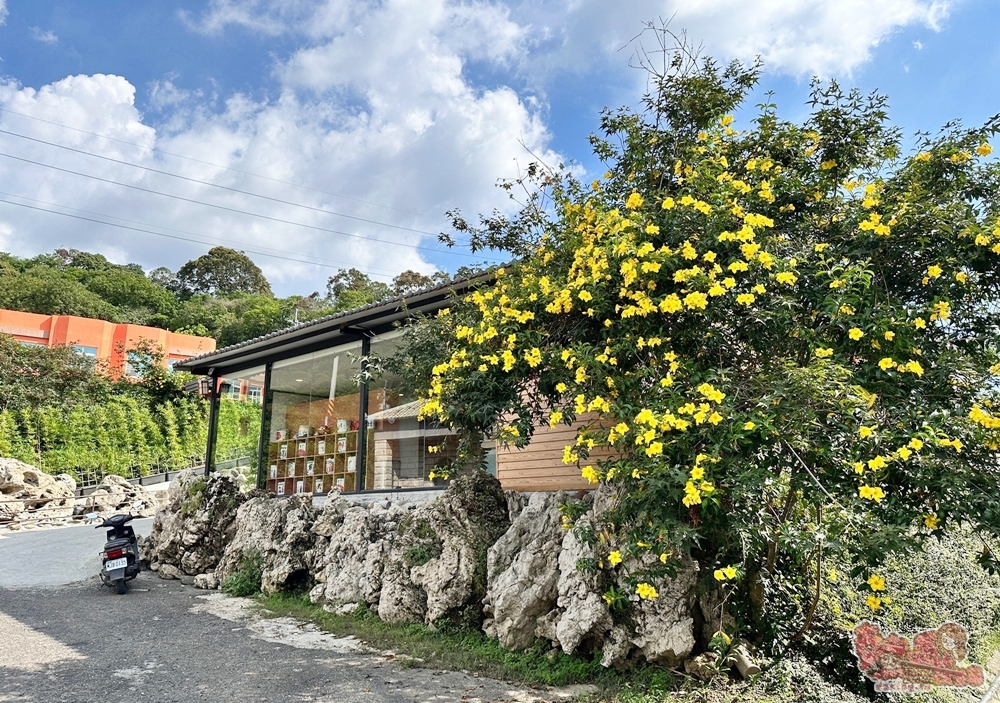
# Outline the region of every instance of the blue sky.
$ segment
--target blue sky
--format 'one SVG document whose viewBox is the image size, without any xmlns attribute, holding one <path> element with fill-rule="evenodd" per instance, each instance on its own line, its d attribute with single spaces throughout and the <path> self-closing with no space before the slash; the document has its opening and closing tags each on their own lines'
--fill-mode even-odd
<svg viewBox="0 0 1000 703">
<path fill-rule="evenodd" d="M 27 256 L 62 246 L 101 251 L 114 260 L 175 268 L 217 243 L 243 248 L 262 266 L 280 294 L 318 291 L 336 266 L 356 266 L 383 280 L 406 268 L 450 270 L 476 259 L 458 252 L 442 252 L 432 234 L 446 227 L 444 211 L 458 206 L 467 214 L 509 207 L 494 181 L 514 174 L 537 154 L 550 161 L 573 161 L 589 173 L 599 172 L 586 142 L 602 107 L 636 103 L 643 76 L 629 67 L 627 43 L 646 20 L 666 15 L 719 58 L 765 56 L 766 71 L 754 102 L 771 89 L 784 117 L 802 118 L 810 75 L 833 77 L 845 85 L 889 93 L 892 119 L 907 132 L 935 129 L 951 118 L 979 124 L 1000 109 L 998 12 L 990 0 L 789 0 L 783 3 L 744 0 L 635 0 L 612 4 L 596 0 L 490 1 L 430 0 L 231 0 L 134 2 L 65 0 L 7 0 L 0 38 L 0 128 L 40 141 L 0 133 L 0 152 L 46 165 L 0 156 L 0 249 Z M 146 167 L 146 171 L 95 157 L 91 153 Z M 148 169 L 182 175 L 184 181 Z"/>
</svg>

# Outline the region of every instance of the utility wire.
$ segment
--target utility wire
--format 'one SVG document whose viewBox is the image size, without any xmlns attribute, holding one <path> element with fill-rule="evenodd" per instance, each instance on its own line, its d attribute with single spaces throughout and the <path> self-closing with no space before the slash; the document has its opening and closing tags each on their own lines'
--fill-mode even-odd
<svg viewBox="0 0 1000 703">
<path fill-rule="evenodd" d="M 75 208 L 18 194 L 0 191 L 0 195 L 28 201 L 38 204 L 93 216 L 109 220 L 115 220 L 145 227 L 154 227 L 158 229 L 201 238 L 205 244 L 217 243 L 240 247 L 253 247 L 264 252 L 253 252 L 263 254 L 268 251 L 284 255 L 288 251 L 244 242 L 238 240 L 193 232 L 115 216 L 104 213 Z M 305 263 L 325 262 L 335 266 L 343 267 L 342 263 L 328 259 L 310 258 Z M 391 277 L 395 275 L 392 271 L 370 267 L 367 272 L 378 272 Z M 113 225 L 115 223 L 106 222 L 105 224 Z M 56 210 L 54 214 L 63 214 Z"/>
<path fill-rule="evenodd" d="M 433 236 L 438 233 L 383 222 L 362 217 L 342 213 L 322 208 L 294 202 L 223 185 L 204 180 L 177 174 L 129 162 L 17 133 L 6 130 L 0 128 L 0 134 L 5 134 L 26 140 L 62 149 L 79 154 L 182 180 L 221 189 L 226 191 L 254 197 L 282 204 L 301 208 L 321 213 L 391 228 Z"/>
<path fill-rule="evenodd" d="M 0 112 L 6 113 L 33 120 L 65 129 L 119 143 L 181 159 L 230 171 L 294 187 L 382 208 L 427 218 L 436 218 L 436 216 L 374 202 L 319 189 L 215 163 L 206 161 L 133 142 L 85 130 L 1 107 Z"/>
<path fill-rule="evenodd" d="M 178 240 L 204 244 L 205 242 L 196 239 L 163 233 L 150 230 L 96 219 L 48 209 L 11 201 L 0 198 L 1 203 L 85 221 L 132 231 Z M 343 268 L 343 266 L 335 266 L 330 264 L 318 263 L 313 261 L 246 249 L 245 251 L 263 256 L 279 259 L 329 268 Z"/>
<path fill-rule="evenodd" d="M 329 233 L 338 234 L 359 239 L 439 253 L 443 253 L 482 260 L 478 255 L 463 253 L 382 239 L 293 221 L 257 213 L 249 212 L 225 206 L 158 191 L 131 184 L 123 183 L 57 166 L 1 152 L 0 156 L 14 160 L 63 172 L 138 191 L 244 215 Z"/>
</svg>

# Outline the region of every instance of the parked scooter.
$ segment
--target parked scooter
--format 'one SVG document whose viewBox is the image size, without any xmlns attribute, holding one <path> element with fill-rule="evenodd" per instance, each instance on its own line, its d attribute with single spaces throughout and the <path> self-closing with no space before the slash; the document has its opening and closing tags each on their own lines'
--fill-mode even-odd
<svg viewBox="0 0 1000 703">
<path fill-rule="evenodd" d="M 100 575 L 104 585 L 114 584 L 118 595 L 126 593 L 126 581 L 134 579 L 140 573 L 140 565 L 137 539 L 132 527 L 126 524 L 133 519 L 132 515 L 117 514 L 104 520 L 96 529 L 110 527 L 107 533 L 107 542 L 102 553 L 102 567 Z"/>
</svg>

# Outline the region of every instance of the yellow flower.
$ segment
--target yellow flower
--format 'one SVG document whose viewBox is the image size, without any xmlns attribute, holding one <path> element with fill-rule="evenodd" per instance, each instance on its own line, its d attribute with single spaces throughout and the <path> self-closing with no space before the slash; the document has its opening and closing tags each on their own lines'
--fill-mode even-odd
<svg viewBox="0 0 1000 703">
<path fill-rule="evenodd" d="M 699 480 L 703 479 L 704 475 L 704 467 L 694 467 L 691 471 L 691 478 L 694 480 Z"/>
<path fill-rule="evenodd" d="M 888 341 L 893 341 L 895 336 L 895 333 L 891 331 L 886 331 L 883 336 Z"/>
<path fill-rule="evenodd" d="M 933 514 L 928 514 L 924 516 L 924 523 L 927 528 L 933 530 L 937 529 L 939 525 L 939 520 L 937 516 Z"/>
<path fill-rule="evenodd" d="M 824 348 L 820 347 L 815 350 L 815 355 L 819 358 L 826 358 L 832 356 L 833 352 L 833 348 Z"/>
<path fill-rule="evenodd" d="M 625 205 L 627 209 L 635 209 L 639 208 L 643 204 L 644 200 L 640 194 L 636 192 L 632 192 L 628 197 Z"/>
<path fill-rule="evenodd" d="M 797 282 L 797 277 L 793 273 L 787 272 L 781 272 L 776 275 L 776 280 L 780 283 L 789 285 L 793 285 Z"/>
<path fill-rule="evenodd" d="M 873 470 L 877 470 L 885 467 L 886 463 L 885 459 L 881 456 L 877 456 L 872 459 L 868 461 L 868 466 Z"/>
<path fill-rule="evenodd" d="M 832 159 L 821 162 L 821 170 L 829 170 L 835 167 L 837 164 L 836 160 Z"/>
<path fill-rule="evenodd" d="M 914 320 L 914 326 L 919 329 L 926 329 L 926 321 L 921 317 L 919 317 Z"/>
<path fill-rule="evenodd" d="M 963 283 L 967 282 L 968 278 L 966 272 L 956 272 L 954 276 L 957 282 Z"/>
<path fill-rule="evenodd" d="M 874 574 L 868 578 L 867 583 L 873 591 L 885 591 L 885 578 L 881 576 Z"/>
<path fill-rule="evenodd" d="M 756 428 L 756 424 L 752 421 L 748 421 L 743 425 L 743 429 L 746 431 L 751 431 L 755 429 Z"/>
<path fill-rule="evenodd" d="M 819 243 L 814 246 L 814 251 L 817 252 L 821 252 L 823 251 L 830 246 L 829 243 Z"/>
<path fill-rule="evenodd" d="M 666 564 L 670 557 L 670 553 L 666 552 L 664 552 L 660 554 L 659 558 L 661 562 L 662 563 Z"/>
<path fill-rule="evenodd" d="M 856 341 L 861 339 L 864 335 L 864 332 L 860 329 L 855 327 L 849 330 L 848 334 L 851 339 Z"/>
<path fill-rule="evenodd" d="M 882 604 L 882 600 L 878 597 L 873 594 L 869 594 L 866 599 L 866 604 L 872 611 L 876 611 L 880 609 Z"/>
<path fill-rule="evenodd" d="M 896 453 L 901 459 L 905 461 L 909 459 L 912 454 L 911 450 L 905 447 L 900 447 L 902 448 L 897 449 Z"/>
<path fill-rule="evenodd" d="M 859 434 L 861 438 L 866 438 L 871 436 L 874 432 L 874 428 L 866 426 L 861 426 L 859 429 Z"/>
<path fill-rule="evenodd" d="M 912 449 L 916 451 L 921 451 L 924 445 L 921 439 L 916 438 L 912 438 L 907 446 Z"/>
<path fill-rule="evenodd" d="M 560 393 L 565 393 L 567 389 L 567 385 L 565 383 L 561 382 L 557 384 L 556 385 L 555 389 Z"/>
<path fill-rule="evenodd" d="M 926 162 L 930 160 L 931 156 L 928 152 L 920 152 L 914 157 L 916 161 Z"/>
<path fill-rule="evenodd" d="M 589 482 L 587 483 L 595 484 L 599 482 L 600 478 L 598 473 L 593 466 L 588 465 L 581 469 L 581 476 Z"/>
<path fill-rule="evenodd" d="M 724 573 L 721 569 L 716 569 L 713 574 L 714 578 L 719 581 L 726 581 Z"/>
<path fill-rule="evenodd" d="M 672 197 L 667 197 L 662 204 L 662 209 L 667 210 L 673 209 L 675 206 L 675 202 Z"/>
<path fill-rule="evenodd" d="M 862 486 L 859 489 L 859 496 L 864 499 L 880 502 L 885 496 L 884 492 L 880 487 Z"/>
<path fill-rule="evenodd" d="M 941 267 L 936 265 L 932 265 L 927 268 L 927 275 L 932 278 L 938 277 L 942 275 L 943 271 Z"/>
<path fill-rule="evenodd" d="M 658 598 L 658 592 L 654 587 L 647 583 L 639 583 L 636 589 L 636 594 L 642 599 L 652 600 Z"/>
<path fill-rule="evenodd" d="M 886 357 L 881 359 L 878 363 L 879 367 L 883 370 L 886 370 L 894 366 L 895 362 L 893 361 L 891 357 Z"/>
<path fill-rule="evenodd" d="M 563 417 L 563 413 L 559 411 L 553 411 L 550 416 L 548 423 L 550 427 L 554 428 L 561 421 Z"/>
<path fill-rule="evenodd" d="M 987 156 L 991 154 L 993 150 L 991 146 L 987 142 L 979 145 L 976 149 L 977 154 L 981 156 Z"/>
<path fill-rule="evenodd" d="M 736 299 L 737 303 L 748 306 L 752 304 L 755 300 L 755 295 L 748 293 L 744 293 L 739 295 L 738 295 Z"/>
<path fill-rule="evenodd" d="M 708 299 L 706 295 L 700 292 L 696 291 L 688 294 L 684 299 L 685 306 L 692 309 L 704 309 L 707 307 Z"/>
<path fill-rule="evenodd" d="M 622 556 L 620 551 L 616 550 L 610 553 L 608 559 L 612 566 L 615 566 L 622 562 Z"/>
</svg>

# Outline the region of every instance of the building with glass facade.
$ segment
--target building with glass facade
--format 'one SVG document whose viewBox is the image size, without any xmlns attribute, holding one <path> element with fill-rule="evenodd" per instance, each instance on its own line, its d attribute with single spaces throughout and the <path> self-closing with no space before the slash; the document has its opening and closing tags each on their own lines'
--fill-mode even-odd
<svg viewBox="0 0 1000 703">
<path fill-rule="evenodd" d="M 210 378 L 212 405 L 206 466 L 213 467 L 217 409 L 220 395 L 237 393 L 249 397 L 253 389 L 260 400 L 262 417 L 257 462 L 258 485 L 277 494 L 348 492 L 430 488 L 435 484 L 431 476 L 448 467 L 457 455 L 457 436 L 448 428 L 418 418 L 419 401 L 410 384 L 392 373 L 362 374 L 366 359 L 391 357 L 402 334 L 398 324 L 417 314 L 435 314 L 474 287 L 492 285 L 493 277 L 485 274 L 326 317 L 178 363 L 175 368 Z M 485 446 L 488 466 L 506 488 L 529 491 L 593 488 L 579 476 L 579 469 L 561 464 L 563 445 L 574 442 L 576 427 L 538 427 L 531 444 L 525 449 L 497 449 L 492 441 Z"/>
</svg>

